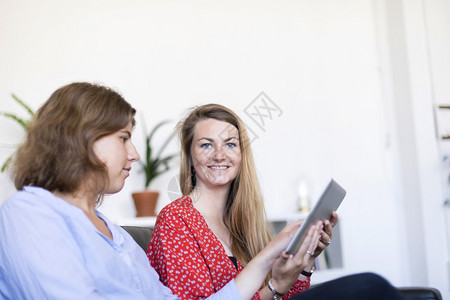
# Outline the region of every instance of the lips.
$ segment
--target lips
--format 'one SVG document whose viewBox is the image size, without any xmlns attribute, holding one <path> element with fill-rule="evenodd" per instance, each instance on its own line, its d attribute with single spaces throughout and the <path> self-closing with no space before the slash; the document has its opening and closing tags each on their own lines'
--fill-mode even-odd
<svg viewBox="0 0 450 300">
<path fill-rule="evenodd" d="M 224 170 L 230 167 L 228 166 L 208 166 L 208 168 L 215 170 Z"/>
</svg>

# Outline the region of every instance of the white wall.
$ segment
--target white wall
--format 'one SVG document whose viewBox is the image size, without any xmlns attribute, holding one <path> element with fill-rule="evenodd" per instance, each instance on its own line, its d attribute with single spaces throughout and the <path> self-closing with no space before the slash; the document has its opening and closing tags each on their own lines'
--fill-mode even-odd
<svg viewBox="0 0 450 300">
<path fill-rule="evenodd" d="M 373 271 L 384 275 L 396 285 L 416 284 L 415 276 L 409 272 L 416 269 L 410 257 L 423 257 L 424 247 L 410 255 L 408 223 L 404 208 L 405 185 L 402 178 L 403 170 L 399 161 L 398 118 L 392 77 L 385 73 L 390 65 L 389 22 L 388 11 L 397 11 L 380 1 L 361 0 L 287 1 L 117 1 L 15 1 L 0 1 L 0 96 L 0 111 L 22 112 L 9 98 L 12 91 L 36 108 L 58 87 L 72 81 L 91 81 L 103 83 L 119 90 L 144 116 L 149 126 L 164 118 L 179 119 L 188 107 L 206 102 L 218 102 L 235 110 L 258 136 L 252 144 L 269 214 L 281 214 L 295 210 L 296 191 L 299 180 L 306 179 L 310 184 L 312 196 L 316 197 L 326 180 L 331 176 L 347 188 L 348 195 L 340 210 L 345 269 L 330 273 L 329 277 L 361 271 Z M 137 172 L 137 166 L 123 191 L 105 200 L 102 210 L 113 219 L 135 215 L 130 193 L 142 188 L 143 176 Z M 262 131 L 244 111 L 262 91 L 283 111 L 267 123 Z M 22 130 L 8 120 L 0 119 L 0 142 L 18 143 Z M 168 203 L 167 184 L 178 173 L 175 169 L 157 180 L 154 187 L 163 192 L 159 208 Z M 6 175 L 0 174 L 0 196 L 2 200 L 15 191 Z M 133 140 L 142 152 L 142 133 L 138 124 Z M 1 147 L 0 162 L 13 150 Z M 425 276 L 417 283 L 437 285 Z"/>
<path fill-rule="evenodd" d="M 450 206 L 443 207 L 444 200 L 449 198 L 449 179 L 448 166 L 443 159 L 444 155 L 449 153 L 448 141 L 440 139 L 444 129 L 432 115 L 440 113 L 436 106 L 440 104 L 450 105 L 450 89 L 448 85 L 450 78 L 450 26 L 449 18 L 450 14 L 450 0 L 435 0 L 433 1 L 404 1 L 406 39 L 408 51 L 407 56 L 410 65 L 412 120 L 413 128 L 416 138 L 418 185 L 421 199 L 420 206 L 423 218 L 425 237 L 424 241 L 425 263 L 428 270 L 428 282 L 440 282 L 445 298 L 450 297 Z M 442 245 L 436 247 L 435 241 L 441 241 Z"/>
</svg>

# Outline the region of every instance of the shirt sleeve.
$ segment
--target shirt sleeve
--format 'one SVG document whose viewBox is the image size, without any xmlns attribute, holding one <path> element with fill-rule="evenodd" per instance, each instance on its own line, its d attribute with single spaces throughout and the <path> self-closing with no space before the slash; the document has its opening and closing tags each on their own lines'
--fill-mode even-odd
<svg viewBox="0 0 450 300">
<path fill-rule="evenodd" d="M 194 235 L 190 232 L 189 228 L 179 214 L 167 211 L 159 215 L 158 220 L 153 233 L 147 254 L 151 264 L 158 273 L 163 284 L 169 287 L 173 293 L 182 299 L 204 299 L 215 292 L 207 265 L 204 260 L 200 248 L 197 243 Z M 211 297 L 211 299 L 220 299 L 218 295 Z M 231 286 L 234 286 L 234 280 Z"/>
</svg>

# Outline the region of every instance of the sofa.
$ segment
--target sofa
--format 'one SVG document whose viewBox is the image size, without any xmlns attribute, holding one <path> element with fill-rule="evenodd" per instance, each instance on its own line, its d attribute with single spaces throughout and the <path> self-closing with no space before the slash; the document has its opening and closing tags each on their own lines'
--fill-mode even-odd
<svg viewBox="0 0 450 300">
<path fill-rule="evenodd" d="M 412 299 L 423 300 L 442 300 L 442 296 L 439 290 L 429 287 L 398 287 L 397 289 L 404 295 Z M 152 228 L 147 227 L 131 226 L 122 226 L 134 239 L 138 243 L 144 251 L 146 251 L 153 231 Z"/>
</svg>

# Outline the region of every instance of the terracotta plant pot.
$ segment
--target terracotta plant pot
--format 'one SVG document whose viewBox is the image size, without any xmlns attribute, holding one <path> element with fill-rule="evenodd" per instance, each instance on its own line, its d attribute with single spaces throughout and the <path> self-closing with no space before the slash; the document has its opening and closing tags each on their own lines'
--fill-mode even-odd
<svg viewBox="0 0 450 300">
<path fill-rule="evenodd" d="M 136 209 L 136 215 L 137 217 L 141 217 L 156 216 L 155 210 L 157 202 L 159 196 L 159 192 L 153 191 L 142 191 L 144 192 L 140 192 L 132 193 L 132 197 L 134 201 Z"/>
</svg>

